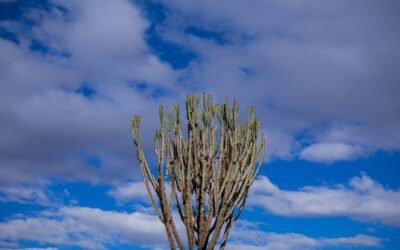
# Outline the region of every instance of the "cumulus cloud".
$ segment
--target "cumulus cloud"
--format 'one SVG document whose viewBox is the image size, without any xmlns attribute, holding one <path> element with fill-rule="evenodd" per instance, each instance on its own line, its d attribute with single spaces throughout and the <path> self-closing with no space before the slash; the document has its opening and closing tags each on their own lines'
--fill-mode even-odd
<svg viewBox="0 0 400 250">
<path fill-rule="evenodd" d="M 368 222 L 379 222 L 387 225 L 400 226 L 400 212 L 397 210 L 400 205 L 400 191 L 386 188 L 376 181 L 364 174 L 360 175 L 362 176 L 351 178 L 347 186 L 342 185 L 330 186 L 306 186 L 297 190 L 283 190 L 274 184 L 266 177 L 262 175 L 254 184 L 253 189 L 253 194 L 250 200 L 250 204 L 262 207 L 273 214 L 291 217 L 307 217 L 340 216 L 347 216 L 353 219 Z"/>
<path fill-rule="evenodd" d="M 94 208 L 82 207 L 62 207 L 55 211 L 44 211 L 37 217 L 27 217 L 19 219 L 13 219 L 0 223 L 0 240 L 6 243 L 17 243 L 20 241 L 33 241 L 52 245 L 69 246 L 77 246 L 86 249 L 105 249 L 114 244 L 121 243 L 127 243 L 141 245 L 150 245 L 154 246 L 166 244 L 166 239 L 163 226 L 156 216 L 140 212 L 127 213 L 112 211 L 106 211 Z"/>
<path fill-rule="evenodd" d="M 298 147 L 296 135 L 308 130 L 307 142 L 333 142 L 349 145 L 355 145 L 355 149 L 342 149 L 341 158 L 345 158 L 358 147 L 367 147 L 369 152 L 379 149 L 396 150 L 400 147 L 398 81 L 399 54 L 395 53 L 399 39 L 397 28 L 398 15 L 390 7 L 391 1 L 379 5 L 372 1 L 352 3 L 341 1 L 319 5 L 303 2 L 297 5 L 287 1 L 251 1 L 244 6 L 240 1 L 199 4 L 177 0 L 162 3 L 170 10 L 165 22 L 152 24 L 136 4 L 125 0 L 111 1 L 72 1 L 52 0 L 46 8 L 24 9 L 22 16 L 34 24 L 29 26 L 12 20 L 1 21 L 0 26 L 16 36 L 18 43 L 0 38 L 0 73 L 2 77 L 0 115 L 5 118 L 0 124 L 0 165 L 1 182 L 33 181 L 36 177 L 58 177 L 95 182 L 108 182 L 134 176 L 132 151 L 128 123 L 133 113 L 143 114 L 147 134 L 157 127 L 156 109 L 159 103 L 169 104 L 181 101 L 184 93 L 194 90 L 205 90 L 214 94 L 219 101 L 226 96 L 238 98 L 244 106 L 254 104 L 267 134 L 269 159 L 278 158 L 293 159 L 296 154 L 309 155 Z M 183 69 L 175 70 L 166 62 L 162 61 L 148 44 L 146 31 L 155 24 L 158 35 L 196 53 L 197 57 Z M 211 32 L 209 36 L 203 37 L 183 31 L 192 26 Z M 93 168 L 85 159 L 97 157 L 103 167 Z M 89 97 L 78 90 L 85 86 L 94 93 Z M 212 36 L 224 38 L 225 43 L 216 43 Z M 151 149 L 150 140 L 145 140 L 147 149 Z M 353 152 L 352 157 L 361 156 Z"/>
<path fill-rule="evenodd" d="M 343 143 L 329 143 L 316 143 L 309 146 L 303 149 L 300 153 L 300 157 L 305 160 L 317 162 L 322 163 L 331 163 L 337 161 L 352 160 L 358 157 L 363 154 L 361 148 L 356 146 L 350 145 Z"/>
<path fill-rule="evenodd" d="M 120 0 L 111 2 L 107 1 L 55 1 L 49 1 L 47 8 L 38 8 L 24 9 L 23 16 L 34 24 L 31 26 L 8 20 L 0 22 L 0 26 L 17 35 L 18 43 L 0 38 L 0 73 L 2 77 L 0 89 L 1 106 L 0 113 L 3 118 L 0 124 L 0 166 L 0 179 L 1 183 L 31 182 L 40 178 L 57 177 L 69 180 L 81 180 L 93 182 L 110 182 L 133 177 L 139 171 L 131 171 L 134 164 L 134 153 L 130 137 L 129 121 L 133 113 L 145 114 L 144 125 L 150 128 L 156 128 L 156 117 L 146 117 L 147 112 L 156 114 L 158 105 L 152 96 L 154 91 L 168 89 L 175 80 L 178 74 L 167 64 L 162 62 L 151 51 L 145 41 L 145 32 L 150 24 L 136 5 L 128 1 Z M 88 97 L 80 90 L 87 87 L 92 94 Z M 161 95 L 158 100 L 170 102 L 170 98 Z M 100 163 L 96 166 L 89 164 L 94 157 Z M 32 49 L 32 44 L 39 44 L 38 49 Z M 135 86 L 139 83 L 146 87 L 139 88 Z M 148 142 L 145 147 L 151 148 Z"/>
<path fill-rule="evenodd" d="M 320 4 L 303 1 L 250 1 L 244 5 L 241 1 L 209 1 L 198 3 L 179 0 L 173 0 L 165 3 L 172 11 L 173 18 L 177 16 L 184 20 L 171 28 L 169 22 L 163 35 L 167 38 L 189 47 L 199 54 L 199 60 L 191 64 L 188 73 L 188 80 L 220 96 L 236 96 L 246 105 L 251 103 L 257 106 L 259 116 L 265 126 L 269 143 L 269 155 L 287 159 L 298 153 L 296 145 L 296 136 L 306 131 L 310 142 L 339 127 L 349 128 L 342 138 L 335 142 L 356 145 L 372 149 L 368 153 L 378 149 L 393 150 L 400 149 L 400 120 L 397 115 L 400 105 L 398 96 L 400 75 L 396 69 L 400 64 L 400 54 L 396 52 L 400 37 L 397 27 L 399 17 L 396 12 L 397 1 L 388 1 L 383 4 L 378 4 L 374 1 L 338 1 Z M 177 31 L 187 26 L 194 26 L 223 37 L 229 41 L 225 44 L 216 44 L 207 37 L 202 37 L 192 33 L 182 34 Z"/>
<path fill-rule="evenodd" d="M 399 90 L 399 54 L 397 49 L 400 39 L 398 28 L 399 16 L 391 1 L 378 4 L 374 1 L 334 1 L 322 5 L 303 1 L 251 1 L 243 5 L 243 1 L 206 1 L 201 4 L 191 1 L 173 0 L 161 3 L 169 10 L 164 23 L 152 23 L 135 2 L 126 0 L 106 1 L 50 0 L 45 8 L 21 9 L 22 18 L 18 20 L 0 20 L 0 28 L 15 35 L 15 39 L 0 39 L 0 167 L 0 200 L 27 203 L 38 201 L 41 205 L 49 202 L 46 192 L 35 186 L 21 184 L 48 177 L 116 184 L 109 194 L 121 202 L 141 200 L 147 197 L 139 182 L 121 185 L 121 181 L 139 175 L 139 168 L 134 166 L 134 154 L 128 126 L 132 113 L 142 113 L 146 139 L 157 126 L 157 107 L 159 103 L 171 104 L 182 101 L 184 93 L 194 90 L 205 90 L 215 95 L 217 99 L 237 97 L 243 105 L 254 104 L 267 134 L 269 159 L 277 158 L 294 159 L 297 154 L 304 159 L 320 162 L 355 159 L 360 156 L 378 149 L 393 150 L 400 149 Z M 17 247 L 14 243 L 19 240 L 43 241 L 48 244 L 75 245 L 85 248 L 104 248 L 115 242 L 152 243 L 155 239 L 147 236 L 149 230 L 164 237 L 151 214 L 139 212 L 130 214 L 89 208 L 65 207 L 53 213 L 4 221 L 0 225 L 0 244 L 5 247 Z M 319 187 L 305 187 L 296 191 L 283 190 L 263 177 L 255 185 L 255 203 L 278 215 L 289 216 L 347 216 L 359 220 L 372 220 L 395 226 L 400 225 L 397 209 L 399 202 L 399 191 L 386 188 L 366 175 L 351 179 L 347 186 Z M 177 70 L 157 56 L 146 40 L 147 31 L 153 24 L 160 37 L 192 51 L 198 56 L 184 68 Z M 269 234 L 270 241 L 286 238 L 288 242 L 306 242 L 304 247 L 334 246 L 339 241 L 348 246 L 354 241 L 374 242 L 366 236 L 345 237 L 334 242 L 295 234 L 281 235 Z M 306 143 L 318 142 L 302 150 L 298 145 L 296 136 L 305 132 Z M 190 26 L 210 31 L 209 36 L 203 37 L 185 31 Z M 145 139 L 146 149 L 151 149 L 151 140 Z M 125 221 L 132 221 L 133 229 Z M 223 43 L 217 41 L 222 36 Z"/>
<path fill-rule="evenodd" d="M 49 210 L 43 211 L 35 217 L 26 217 L 8 220 L 0 224 L 0 241 L 3 247 L 12 246 L 17 249 L 21 241 L 31 241 L 54 246 L 75 246 L 87 249 L 106 249 L 120 243 L 146 246 L 153 249 L 164 249 L 167 243 L 163 226 L 159 221 L 157 216 L 142 212 L 124 213 L 126 212 L 107 211 L 94 208 L 82 207 L 62 207 L 55 211 Z M 314 249 L 326 247 L 380 247 L 383 240 L 379 238 L 360 234 L 355 236 L 334 238 L 314 238 L 294 233 L 285 233 L 281 234 L 259 230 L 257 225 L 253 222 L 247 221 L 241 221 L 233 229 L 228 247 L 232 249 Z M 184 235 L 184 228 L 180 224 L 178 230 Z M 48 249 L 58 249 L 56 248 L 44 248 Z"/>
<path fill-rule="evenodd" d="M 296 250 L 305 249 L 309 250 L 314 249 L 322 249 L 332 247 L 341 247 L 360 248 L 364 247 L 375 248 L 380 248 L 382 245 L 382 239 L 376 237 L 364 235 L 358 235 L 351 237 L 329 238 L 314 238 L 308 237 L 304 235 L 293 233 L 282 234 L 272 233 L 265 233 L 259 232 L 255 233 L 262 237 L 264 243 L 254 244 L 234 243 L 229 245 L 229 249 L 240 250 L 270 250 L 274 249 L 279 250 Z M 245 230 L 241 233 L 250 233 Z"/>
</svg>

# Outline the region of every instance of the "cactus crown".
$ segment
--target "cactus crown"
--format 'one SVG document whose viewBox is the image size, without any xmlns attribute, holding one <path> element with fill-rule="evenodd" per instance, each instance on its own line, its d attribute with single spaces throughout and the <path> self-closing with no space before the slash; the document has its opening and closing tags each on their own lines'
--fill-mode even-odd
<svg viewBox="0 0 400 250">
<path fill-rule="evenodd" d="M 250 186 L 254 181 L 264 160 L 265 152 L 265 141 L 264 134 L 260 130 L 260 122 L 255 116 L 255 107 L 247 108 L 248 117 L 247 121 L 241 121 L 239 114 L 239 104 L 235 99 L 230 107 L 226 98 L 225 104 L 214 104 L 212 96 L 204 93 L 202 97 L 188 93 L 186 101 L 187 129 L 187 136 L 183 135 L 179 104 L 171 108 L 167 106 L 160 106 L 159 113 L 161 128 L 155 132 L 154 145 L 157 156 L 156 173 L 155 177 L 146 160 L 140 136 L 140 116 L 134 116 L 130 123 L 134 142 L 138 149 L 138 156 L 146 188 L 153 206 L 159 218 L 165 227 L 171 249 L 186 249 L 176 226 L 172 213 L 175 209 L 186 228 L 187 248 L 194 249 L 195 245 L 200 249 L 214 249 L 215 245 L 219 243 L 222 250 L 225 246 L 230 230 L 242 212 L 248 196 Z M 167 181 L 170 185 L 170 193 L 167 195 L 166 186 Z M 153 189 L 158 199 L 157 202 L 152 191 Z"/>
</svg>

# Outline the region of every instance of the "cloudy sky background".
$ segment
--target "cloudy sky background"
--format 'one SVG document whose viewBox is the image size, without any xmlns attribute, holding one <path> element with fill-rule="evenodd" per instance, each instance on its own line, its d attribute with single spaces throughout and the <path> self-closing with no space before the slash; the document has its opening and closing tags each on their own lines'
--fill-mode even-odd
<svg viewBox="0 0 400 250">
<path fill-rule="evenodd" d="M 247 105 L 255 105 L 267 137 L 267 159 L 253 190 L 246 211 L 232 233 L 229 249 L 400 249 L 400 61 L 399 2 L 394 0 L 378 1 L 359 0 L 315 1 L 264 0 L 236 1 L 201 1 L 171 0 L 167 1 L 87 0 L 12 1 L 1 0 L 0 8 L 0 249 L 161 249 L 167 247 L 163 228 L 154 215 L 147 200 L 130 135 L 129 120 L 133 114 L 142 114 L 145 146 L 151 158 L 153 132 L 158 126 L 157 108 L 161 104 L 183 104 L 187 93 L 204 91 L 212 94 L 221 103 L 225 97 L 239 99 L 243 113 Z"/>
</svg>

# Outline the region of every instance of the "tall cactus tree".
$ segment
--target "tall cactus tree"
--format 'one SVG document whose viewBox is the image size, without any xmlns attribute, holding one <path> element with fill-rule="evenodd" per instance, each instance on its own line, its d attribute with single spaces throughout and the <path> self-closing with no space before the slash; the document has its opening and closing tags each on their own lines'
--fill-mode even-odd
<svg viewBox="0 0 400 250">
<path fill-rule="evenodd" d="M 155 151 L 157 155 L 157 166 L 152 170 L 146 160 L 140 133 L 140 116 L 134 116 L 131 122 L 131 126 L 134 142 L 138 149 L 137 155 L 144 178 L 144 182 L 152 204 L 160 220 L 164 224 L 171 249 L 214 249 L 217 244 L 224 250 L 230 231 L 243 210 L 249 193 L 249 189 L 258 174 L 265 155 L 265 142 L 264 135 L 260 130 L 260 122 L 255 117 L 255 107 L 248 107 L 248 121 L 241 122 L 239 115 L 239 104 L 235 99 L 231 108 L 227 101 L 223 104 L 214 104 L 212 95 L 203 94 L 203 101 L 201 106 L 201 97 L 194 94 L 188 95 L 186 102 L 187 124 L 187 137 L 183 136 L 179 104 L 171 109 L 167 106 L 160 106 L 159 113 L 161 124 L 161 129 L 156 131 L 154 138 Z M 187 241 L 182 239 L 175 222 L 175 218 L 180 218 L 185 226 Z M 173 212 L 178 215 L 173 217 Z M 170 188 L 165 187 L 169 184 Z"/>
</svg>

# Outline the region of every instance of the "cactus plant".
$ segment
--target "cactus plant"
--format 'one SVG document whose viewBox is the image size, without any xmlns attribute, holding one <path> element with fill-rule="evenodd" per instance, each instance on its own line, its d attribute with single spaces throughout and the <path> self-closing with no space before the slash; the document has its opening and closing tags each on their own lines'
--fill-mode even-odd
<svg viewBox="0 0 400 250">
<path fill-rule="evenodd" d="M 239 103 L 234 99 L 232 108 L 226 99 L 225 104 L 214 104 L 212 95 L 204 94 L 201 106 L 201 97 L 194 94 L 187 95 L 186 105 L 187 123 L 187 137 L 183 133 L 183 126 L 180 113 L 180 105 L 175 105 L 172 109 L 160 105 L 159 112 L 161 127 L 154 136 L 154 144 L 157 157 L 156 167 L 151 169 L 146 159 L 140 133 L 140 116 L 134 116 L 131 122 L 131 126 L 134 143 L 137 147 L 137 155 L 144 179 L 144 183 L 153 206 L 160 220 L 164 224 L 171 249 L 212 249 L 219 244 L 221 250 L 225 248 L 230 231 L 242 212 L 249 194 L 249 189 L 256 177 L 262 165 L 265 154 L 265 142 L 264 135 L 260 128 L 260 122 L 255 116 L 255 107 L 247 108 L 248 116 L 247 121 L 241 122 L 239 114 Z M 187 240 L 183 240 L 182 236 L 177 228 L 175 218 L 181 219 L 185 227 Z M 166 187 L 169 183 L 168 193 Z"/>
</svg>

